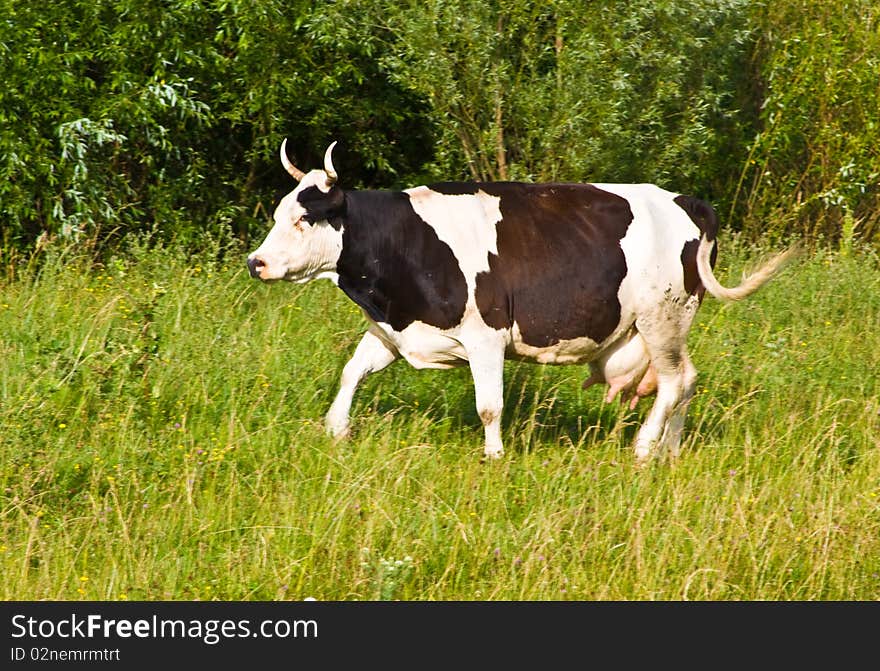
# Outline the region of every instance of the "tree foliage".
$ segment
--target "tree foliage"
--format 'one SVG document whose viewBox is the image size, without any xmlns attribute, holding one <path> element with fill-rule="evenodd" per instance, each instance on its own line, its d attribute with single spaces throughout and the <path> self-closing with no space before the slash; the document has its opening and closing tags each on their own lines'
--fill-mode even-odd
<svg viewBox="0 0 880 671">
<path fill-rule="evenodd" d="M 49 8 L 12 0 L 2 0 L 0 31 L 0 65 L 8 84 L 0 92 L 0 197 L 5 244 L 27 244 L 42 233 L 102 241 L 121 233 L 151 229 L 161 236 L 196 240 L 203 230 L 229 227 L 244 236 L 251 221 L 265 219 L 274 192 L 288 186 L 285 174 L 278 170 L 277 150 L 286 135 L 304 163 L 317 162 L 329 140 L 344 132 L 359 141 L 349 146 L 349 164 L 365 181 L 384 169 L 412 170 L 428 142 L 419 122 L 420 104 L 379 74 L 374 63 L 351 44 L 343 52 L 330 45 L 318 45 L 305 34 L 304 22 L 312 12 L 311 2 L 152 2 L 145 0 L 67 0 Z"/>
<path fill-rule="evenodd" d="M 393 79 L 428 101 L 438 131 L 439 169 L 444 174 L 468 172 L 474 179 L 505 179 L 625 181 L 640 180 L 692 186 L 705 173 L 704 162 L 718 151 L 718 133 L 733 117 L 731 102 L 736 88 L 734 63 L 743 56 L 748 30 L 744 14 L 745 0 L 704 0 L 686 3 L 666 0 L 612 1 L 586 4 L 576 0 L 557 0 L 547 3 L 525 3 L 518 0 L 496 0 L 480 3 L 476 12 L 468 0 L 434 0 L 404 4 L 384 14 L 393 45 L 383 63 Z"/>
<path fill-rule="evenodd" d="M 754 236 L 770 230 L 778 236 L 793 231 L 808 236 L 850 241 L 855 236 L 880 243 L 880 18 L 880 5 L 874 0 L 846 0 L 834 3 L 818 3 L 807 0 L 787 0 L 757 5 L 754 23 L 761 27 L 755 56 L 762 86 L 755 96 L 760 100 L 760 130 L 754 137 L 733 199 L 744 207 L 747 226 Z"/>
<path fill-rule="evenodd" d="M 17 0 L 0 0 L 0 66 L 5 84 L 0 91 L 0 220 L 3 248 L 26 247 L 43 234 L 105 245 L 133 231 L 195 243 L 203 233 L 229 230 L 243 238 L 266 219 L 279 192 L 290 188 L 289 177 L 278 167 L 277 148 L 286 136 L 296 162 L 306 168 L 318 165 L 329 141 L 341 140 L 336 161 L 347 186 L 405 186 L 434 179 L 649 181 L 708 198 L 730 215 L 726 224 L 758 236 L 768 234 L 877 239 L 880 162 L 877 6 L 873 0 L 817 3 L 806 0 L 618 0 L 526 2 L 522 0 L 283 1 L 201 0 L 64 0 L 43 7 Z"/>
</svg>

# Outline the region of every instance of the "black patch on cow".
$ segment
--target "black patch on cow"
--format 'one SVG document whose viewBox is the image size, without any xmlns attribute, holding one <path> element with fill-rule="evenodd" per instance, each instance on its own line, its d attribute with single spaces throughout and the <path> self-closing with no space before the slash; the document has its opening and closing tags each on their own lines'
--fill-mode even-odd
<svg viewBox="0 0 880 671">
<path fill-rule="evenodd" d="M 686 242 L 683 246 L 680 257 L 683 270 L 683 281 L 685 290 L 689 295 L 699 290 L 702 293 L 704 289 L 697 270 L 696 261 L 696 256 L 699 243 L 699 239 L 693 239 Z"/>
<path fill-rule="evenodd" d="M 694 197 L 679 195 L 673 201 L 685 211 L 694 223 L 709 241 L 715 240 L 719 226 L 717 216 L 713 208 L 708 203 Z M 700 241 L 696 239 L 685 242 L 680 257 L 683 270 L 684 289 L 690 294 L 698 293 L 701 300 L 705 289 L 699 276 L 696 263 L 696 256 Z M 717 241 L 710 254 L 710 265 L 714 268 L 717 256 Z"/>
<path fill-rule="evenodd" d="M 337 266 L 340 288 L 375 321 L 388 323 L 398 332 L 417 320 L 441 329 L 449 329 L 459 324 L 463 316 L 467 298 L 467 286 L 464 276 L 450 247 L 439 239 L 434 229 L 421 219 L 412 207 L 408 194 L 401 192 L 371 191 L 346 191 L 345 196 L 345 212 L 342 250 Z"/>
<path fill-rule="evenodd" d="M 441 183 L 430 184 L 427 188 L 438 193 L 445 195 L 475 195 L 481 186 L 473 182 L 439 182 Z"/>
<path fill-rule="evenodd" d="M 335 229 L 339 230 L 341 219 L 344 215 L 346 206 L 345 193 L 340 187 L 334 186 L 326 193 L 315 186 L 311 186 L 302 190 L 297 196 L 298 201 L 306 210 L 306 214 L 302 217 L 306 221 L 312 223 L 325 220 L 331 223 Z"/>
<path fill-rule="evenodd" d="M 692 196 L 683 195 L 679 195 L 673 201 L 686 212 L 690 218 L 703 234 L 705 234 L 709 241 L 715 240 L 719 226 L 717 216 L 713 207 L 704 201 Z"/>
<path fill-rule="evenodd" d="M 498 255 L 488 254 L 489 270 L 476 277 L 476 302 L 485 322 L 496 329 L 507 329 L 518 323 L 524 343 L 537 347 L 549 347 L 561 341 L 585 336 L 602 343 L 618 326 L 622 312 L 617 292 L 628 270 L 620 243 L 634 217 L 626 199 L 591 185 L 563 184 L 526 184 L 508 183 L 479 183 L 479 188 L 488 194 L 500 197 L 502 220 L 496 227 Z"/>
</svg>

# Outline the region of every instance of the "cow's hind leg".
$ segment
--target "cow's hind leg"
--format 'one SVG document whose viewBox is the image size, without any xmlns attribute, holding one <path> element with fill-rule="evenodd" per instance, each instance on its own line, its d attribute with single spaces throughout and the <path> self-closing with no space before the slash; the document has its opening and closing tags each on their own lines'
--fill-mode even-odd
<svg viewBox="0 0 880 671">
<path fill-rule="evenodd" d="M 666 449 L 670 457 L 677 457 L 679 453 L 682 433 L 689 404 L 696 392 L 697 371 L 686 351 L 682 354 L 682 381 L 683 385 L 681 397 L 672 412 L 667 422 L 666 428 L 660 440 L 660 449 Z"/>
<path fill-rule="evenodd" d="M 635 445 L 635 455 L 637 463 L 643 463 L 651 457 L 658 445 L 668 447 L 672 456 L 677 456 L 688 405 L 695 392 L 696 370 L 687 353 L 686 340 L 694 310 L 686 310 L 677 320 L 668 318 L 656 320 L 652 319 L 638 326 L 645 340 L 656 375 L 657 393 L 656 399 L 644 423 L 638 432 Z"/>
<path fill-rule="evenodd" d="M 643 463 L 651 457 L 661 438 L 668 434 L 668 423 L 683 397 L 684 386 L 683 375 L 678 364 L 668 361 L 661 363 L 655 358 L 654 361 L 657 371 L 657 395 L 654 403 L 644 423 L 638 433 L 635 445 L 635 458 L 638 463 Z"/>
<path fill-rule="evenodd" d="M 384 369 L 398 358 L 399 354 L 369 330 L 364 335 L 351 358 L 343 368 L 339 390 L 325 418 L 325 425 L 328 433 L 338 439 L 348 436 L 350 425 L 349 415 L 355 391 L 363 379 L 369 374 Z"/>
</svg>

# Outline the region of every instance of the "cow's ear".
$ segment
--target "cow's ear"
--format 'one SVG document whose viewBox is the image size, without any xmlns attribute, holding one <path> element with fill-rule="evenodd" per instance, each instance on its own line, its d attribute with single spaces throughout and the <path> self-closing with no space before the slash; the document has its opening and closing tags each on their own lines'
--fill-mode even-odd
<svg viewBox="0 0 880 671">
<path fill-rule="evenodd" d="M 307 211 L 303 218 L 310 223 L 318 221 L 335 219 L 345 213 L 345 194 L 341 188 L 334 186 L 326 194 L 315 187 L 306 188 L 299 196 L 299 201 Z"/>
</svg>

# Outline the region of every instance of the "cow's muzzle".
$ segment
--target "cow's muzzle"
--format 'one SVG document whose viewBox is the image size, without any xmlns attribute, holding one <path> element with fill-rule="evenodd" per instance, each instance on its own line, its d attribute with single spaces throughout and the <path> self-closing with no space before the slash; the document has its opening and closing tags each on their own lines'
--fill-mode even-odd
<svg viewBox="0 0 880 671">
<path fill-rule="evenodd" d="M 265 265 L 262 259 L 258 257 L 248 257 L 247 264 L 251 277 L 259 279 L 261 278 L 261 272 Z"/>
</svg>

